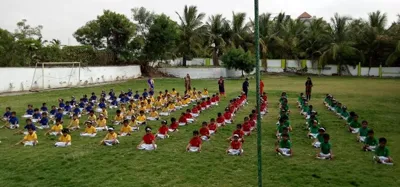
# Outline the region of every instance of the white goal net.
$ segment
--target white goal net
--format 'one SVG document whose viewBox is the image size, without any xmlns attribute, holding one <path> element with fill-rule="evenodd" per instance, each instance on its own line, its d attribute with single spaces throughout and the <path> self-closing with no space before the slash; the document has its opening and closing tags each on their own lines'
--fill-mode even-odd
<svg viewBox="0 0 400 187">
<path fill-rule="evenodd" d="M 80 77 L 81 77 L 80 73 L 81 66 L 80 62 L 38 62 L 35 67 L 31 85 L 30 91 L 37 91 L 47 89 L 59 88 L 76 86 L 80 84 Z"/>
</svg>

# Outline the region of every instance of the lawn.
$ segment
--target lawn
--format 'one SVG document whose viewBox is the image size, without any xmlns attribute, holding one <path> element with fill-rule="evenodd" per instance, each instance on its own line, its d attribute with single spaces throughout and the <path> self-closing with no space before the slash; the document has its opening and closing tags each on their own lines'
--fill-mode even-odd
<svg viewBox="0 0 400 187">
<path fill-rule="evenodd" d="M 399 122 L 400 88 L 400 79 L 321 77 L 313 77 L 314 88 L 311 103 L 318 112 L 322 124 L 331 136 L 331 141 L 336 159 L 331 161 L 325 160 L 315 160 L 314 155 L 318 151 L 311 147 L 311 140 L 306 137 L 306 132 L 303 128 L 305 120 L 300 115 L 296 106 L 297 95 L 304 90 L 305 77 L 264 76 L 263 79 L 269 95 L 269 113 L 262 121 L 262 148 L 263 184 L 267 186 L 399 186 L 400 138 Z M 40 145 L 33 147 L 14 146 L 23 136 L 13 135 L 13 131 L 0 128 L 0 176 L 1 186 L 177 186 L 257 186 L 257 166 L 256 135 L 247 136 L 244 146 L 244 155 L 240 157 L 228 156 L 224 153 L 228 145 L 227 139 L 235 128 L 233 125 L 222 128 L 209 142 L 204 142 L 202 153 L 186 153 L 185 149 L 194 129 L 199 129 L 201 121 L 207 121 L 223 110 L 229 99 L 238 95 L 241 88 L 241 80 L 226 80 L 227 97 L 217 106 L 204 112 L 199 118 L 197 123 L 182 128 L 168 139 L 157 142 L 159 150 L 151 152 L 140 151 L 135 149 L 144 133 L 143 128 L 132 136 L 120 138 L 121 145 L 110 147 L 98 146 L 105 133 L 101 133 L 95 138 L 79 138 L 79 132 L 72 132 L 72 146 L 67 148 L 53 148 L 54 138 L 45 137 L 43 131 L 38 132 Z M 391 155 L 395 162 L 394 166 L 379 165 L 372 162 L 372 153 L 361 152 L 361 144 L 355 141 L 356 137 L 348 133 L 343 126 L 344 122 L 325 109 L 322 103 L 325 93 L 331 93 L 352 111 L 356 111 L 362 120 L 368 120 L 377 137 L 387 137 Z M 58 98 L 68 99 L 72 96 L 80 97 L 85 94 L 113 88 L 117 92 L 128 89 L 141 90 L 147 86 L 145 80 L 134 80 L 124 83 L 86 88 L 77 88 L 16 96 L 0 97 L 1 110 L 10 105 L 20 116 L 24 113 L 27 103 L 38 107 L 45 101 L 49 105 L 56 104 Z M 283 158 L 274 153 L 275 131 L 278 112 L 277 104 L 281 91 L 287 91 L 289 98 L 289 105 L 292 112 L 290 119 L 294 130 L 291 134 L 293 142 L 294 157 L 290 158 Z M 156 89 L 174 89 L 183 92 L 183 79 L 156 79 Z M 199 89 L 207 87 L 211 93 L 217 92 L 217 80 L 193 80 L 193 86 Z M 249 113 L 255 104 L 255 92 L 250 92 L 250 104 L 241 109 L 235 119 L 239 122 L 243 122 L 243 117 Z M 151 126 L 158 130 L 159 122 L 150 122 Z M 255 82 L 251 79 L 250 86 L 255 90 Z M 109 116 L 113 115 L 116 111 L 109 111 Z M 172 115 L 178 117 L 179 111 Z"/>
</svg>

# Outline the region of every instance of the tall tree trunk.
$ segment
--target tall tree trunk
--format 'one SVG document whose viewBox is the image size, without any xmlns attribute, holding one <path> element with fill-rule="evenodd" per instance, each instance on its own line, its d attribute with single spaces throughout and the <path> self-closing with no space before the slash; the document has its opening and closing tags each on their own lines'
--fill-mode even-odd
<svg viewBox="0 0 400 187">
<path fill-rule="evenodd" d="M 215 46 L 213 49 L 213 62 L 214 66 L 219 66 L 219 61 L 218 56 L 217 49 Z"/>
<path fill-rule="evenodd" d="M 185 53 L 183 56 L 182 66 L 186 66 L 186 64 L 187 58 Z"/>
<path fill-rule="evenodd" d="M 265 72 L 267 72 L 267 67 L 268 65 L 266 56 L 265 55 L 262 59 L 262 62 Z"/>
</svg>

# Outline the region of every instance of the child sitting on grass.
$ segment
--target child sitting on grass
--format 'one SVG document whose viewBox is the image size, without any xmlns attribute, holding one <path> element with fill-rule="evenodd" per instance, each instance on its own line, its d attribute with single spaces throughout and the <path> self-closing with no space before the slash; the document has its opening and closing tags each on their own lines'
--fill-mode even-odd
<svg viewBox="0 0 400 187">
<path fill-rule="evenodd" d="M 321 159 L 333 159 L 334 157 L 331 147 L 331 144 L 329 142 L 330 138 L 329 134 L 324 134 L 323 137 L 324 141 L 320 144 L 321 150 L 320 148 L 320 153 L 317 154 L 316 158 Z"/>
<path fill-rule="evenodd" d="M 123 121 L 123 125 L 120 129 L 120 133 L 117 135 L 122 136 L 130 136 L 132 131 L 132 129 L 129 125 L 129 119 L 128 121 L 127 119 Z"/>
<path fill-rule="evenodd" d="M 201 152 L 202 142 L 201 138 L 199 136 L 199 131 L 195 130 L 194 132 L 193 130 L 193 136 L 186 147 L 186 151 L 191 152 Z"/>
<path fill-rule="evenodd" d="M 237 135 L 238 135 L 239 139 L 237 139 L 241 142 L 244 142 L 244 133 L 242 129 L 242 125 L 241 124 L 237 124 L 236 126 L 236 130 L 234 131 L 232 136 L 227 139 L 228 141 L 232 141 L 234 140 L 234 136 Z"/>
<path fill-rule="evenodd" d="M 96 131 L 106 131 L 107 129 L 107 121 L 104 115 L 102 114 L 99 115 L 99 120 L 98 118 L 94 125 L 96 126 L 95 129 L 96 127 Z"/>
<path fill-rule="evenodd" d="M 278 155 L 281 155 L 289 157 L 292 156 L 292 145 L 290 140 L 288 134 L 282 134 L 282 139 L 280 140 L 279 144 L 275 149 Z"/>
<path fill-rule="evenodd" d="M 218 127 L 225 126 L 225 119 L 222 114 L 223 113 L 218 113 L 217 115 L 217 119 L 216 122 Z"/>
<path fill-rule="evenodd" d="M 326 130 L 324 129 L 326 128 L 321 127 L 320 129 L 319 127 L 318 134 L 315 140 L 313 141 L 312 146 L 316 148 L 320 148 L 321 143 L 324 142 L 324 135 Z"/>
<path fill-rule="evenodd" d="M 240 138 L 238 134 L 234 134 L 232 137 L 232 142 L 231 140 L 230 145 L 228 149 L 226 150 L 227 154 L 232 155 L 237 155 L 241 156 L 243 153 L 242 145 L 242 141 L 240 141 Z"/>
<path fill-rule="evenodd" d="M 171 118 L 171 123 L 169 127 L 169 132 L 174 132 L 178 131 L 178 128 L 179 124 L 176 120 L 176 118 Z"/>
<path fill-rule="evenodd" d="M 214 135 L 217 131 L 218 126 L 217 125 L 215 122 L 215 120 L 216 119 L 212 118 L 211 117 L 210 122 L 208 125 L 209 133 L 210 135 Z"/>
<path fill-rule="evenodd" d="M 152 151 L 150 150 L 155 150 L 157 149 L 157 145 L 155 143 L 155 137 L 152 133 L 152 129 L 150 127 L 146 127 L 145 129 L 146 133 L 143 137 L 141 142 L 140 143 L 137 147 L 137 149 L 141 150 Z"/>
<path fill-rule="evenodd" d="M 310 127 L 309 131 L 308 136 L 310 139 L 314 139 L 317 138 L 318 134 L 319 126 L 318 128 L 318 123 L 315 119 L 313 123 L 314 124 Z"/>
<path fill-rule="evenodd" d="M 97 133 L 96 129 L 93 125 L 93 122 L 91 121 L 87 121 L 86 123 L 85 121 L 86 127 L 84 131 L 84 132 L 81 133 L 80 136 L 85 137 L 95 137 Z"/>
<path fill-rule="evenodd" d="M 20 145 L 21 144 L 25 146 L 33 146 L 37 145 L 38 141 L 38 139 L 36 133 L 32 130 L 34 129 L 28 129 L 28 134 L 24 136 L 24 137 L 21 141 L 16 144 L 16 145 Z"/>
<path fill-rule="evenodd" d="M 181 113 L 181 115 L 178 121 L 180 127 L 181 126 L 186 126 L 187 124 L 187 120 L 185 114 L 186 113 Z"/>
<path fill-rule="evenodd" d="M 379 139 L 379 145 L 375 150 L 375 156 L 373 157 L 376 162 L 381 164 L 392 165 L 393 165 L 393 161 L 391 157 L 390 158 L 389 150 L 386 146 L 387 141 L 385 137 L 384 139 L 383 137 Z"/>
<path fill-rule="evenodd" d="M 62 131 L 62 135 L 59 137 L 59 141 L 55 143 L 55 147 L 66 147 L 71 146 L 71 135 L 69 134 L 69 130 L 68 128 L 64 128 Z"/>
<path fill-rule="evenodd" d="M 72 131 L 80 129 L 78 116 L 75 114 L 74 113 L 73 117 L 70 122 L 69 126 L 67 128 L 71 130 Z"/>
<path fill-rule="evenodd" d="M 201 127 L 199 131 L 201 136 L 200 138 L 204 141 L 208 141 L 210 139 L 210 135 L 209 128 L 207 126 L 207 122 L 206 121 L 202 122 L 202 129 Z"/>
<path fill-rule="evenodd" d="M 363 122 L 362 120 L 361 129 L 360 127 L 359 132 L 357 136 L 357 141 L 360 142 L 364 142 L 365 138 L 367 137 L 368 133 L 369 130 L 367 126 L 368 126 L 368 123 L 365 119 Z"/>
<path fill-rule="evenodd" d="M 374 136 L 374 132 L 372 129 L 368 131 L 368 135 L 367 136 L 363 142 L 364 142 L 363 149 L 365 151 L 375 151 L 376 146 L 378 145 L 378 141 Z"/>
<path fill-rule="evenodd" d="M 56 124 L 52 126 L 52 128 L 44 134 L 46 135 L 50 135 L 57 136 L 62 134 L 61 132 L 63 128 L 63 127 L 61 119 L 56 119 Z"/>
<path fill-rule="evenodd" d="M 158 133 L 156 134 L 156 138 L 163 139 L 167 138 L 169 137 L 168 132 L 169 130 L 167 125 L 167 121 L 163 120 L 162 122 L 161 120 L 161 126 L 158 130 Z"/>
<path fill-rule="evenodd" d="M 15 133 L 13 134 L 22 134 L 27 135 L 28 133 L 28 131 L 25 131 L 24 133 L 24 129 L 29 130 L 27 129 L 32 129 L 35 133 L 36 131 L 36 126 L 33 124 L 31 119 L 26 119 L 26 124 L 22 130 L 18 131 Z"/>
<path fill-rule="evenodd" d="M 119 144 L 118 137 L 117 133 L 115 133 L 113 128 L 111 127 L 109 127 L 108 130 L 108 132 L 105 137 L 100 143 L 100 145 L 112 146 L 115 145 Z"/>
<path fill-rule="evenodd" d="M 145 115 L 143 110 L 141 110 L 139 115 L 136 119 L 136 123 L 139 125 L 145 125 L 146 123 L 146 119 L 147 119 Z"/>
<path fill-rule="evenodd" d="M 359 132 L 359 128 L 360 130 L 361 125 L 358 121 L 358 115 L 355 115 L 353 118 L 352 122 L 350 122 L 349 127 L 349 132 L 353 133 L 354 134 L 360 133 Z"/>
<path fill-rule="evenodd" d="M 49 118 L 47 116 L 47 112 L 43 112 L 42 115 L 42 117 L 40 121 L 39 122 L 40 126 L 36 127 L 39 129 L 46 129 L 50 128 L 49 123 Z"/>
<path fill-rule="evenodd" d="M 121 110 L 117 110 L 116 112 L 116 116 L 115 114 L 113 122 L 114 125 L 118 125 L 122 124 L 123 120 L 124 120 L 124 116 L 122 114 Z"/>
<path fill-rule="evenodd" d="M 4 126 L 0 128 L 15 129 L 19 128 L 19 121 L 17 117 L 16 118 L 16 113 L 14 110 L 12 113 L 11 111 L 11 115 L 10 117 Z"/>
<path fill-rule="evenodd" d="M 188 123 L 193 123 L 195 120 L 192 114 L 191 115 L 191 110 L 189 109 L 187 109 L 185 115 L 186 119 Z"/>
<path fill-rule="evenodd" d="M 150 113 L 149 116 L 150 117 L 147 117 L 148 120 L 153 121 L 159 120 L 159 115 L 155 108 L 152 108 Z"/>
</svg>

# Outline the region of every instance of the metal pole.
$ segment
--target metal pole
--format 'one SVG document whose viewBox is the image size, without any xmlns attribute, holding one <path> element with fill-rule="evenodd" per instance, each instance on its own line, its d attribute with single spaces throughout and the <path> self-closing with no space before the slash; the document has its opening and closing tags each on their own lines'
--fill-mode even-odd
<svg viewBox="0 0 400 187">
<path fill-rule="evenodd" d="M 256 59 L 256 96 L 257 108 L 256 106 L 257 114 L 257 156 L 258 164 L 257 162 L 258 168 L 258 187 L 262 187 L 262 165 L 261 144 L 261 124 L 260 103 L 260 70 L 259 41 L 259 4 L 258 0 L 254 0 L 254 6 L 255 20 L 254 18 L 255 24 L 255 35 Z"/>
</svg>

